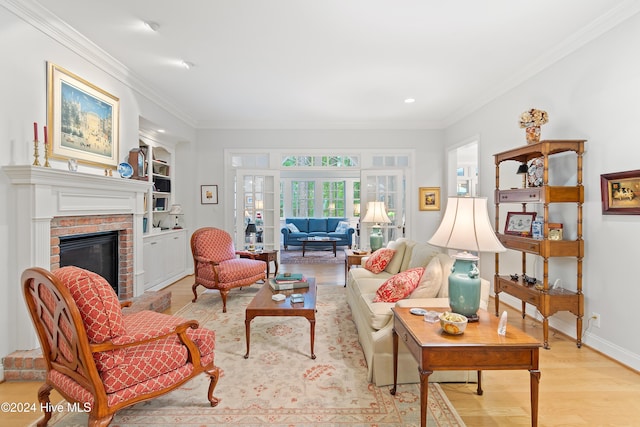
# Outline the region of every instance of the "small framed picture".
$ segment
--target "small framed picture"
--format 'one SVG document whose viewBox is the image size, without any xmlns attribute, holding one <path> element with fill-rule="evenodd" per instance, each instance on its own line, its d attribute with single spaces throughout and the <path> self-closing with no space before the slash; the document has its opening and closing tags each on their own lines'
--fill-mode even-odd
<svg viewBox="0 0 640 427">
<path fill-rule="evenodd" d="M 218 204 L 218 185 L 201 185 L 201 204 Z"/>
<path fill-rule="evenodd" d="M 549 240 L 563 240 L 563 224 L 561 223 L 549 223 L 548 226 L 549 230 L 548 232 L 548 236 Z"/>
<path fill-rule="evenodd" d="M 533 223 L 537 214 L 536 212 L 508 212 L 506 220 L 504 234 L 515 235 L 529 237 L 532 235 L 532 231 Z"/>
<path fill-rule="evenodd" d="M 435 211 L 440 210 L 440 187 L 419 187 L 419 207 L 420 211 Z"/>
<path fill-rule="evenodd" d="M 601 175 L 601 185 L 602 213 L 606 215 L 616 214 L 621 215 L 629 214 L 630 215 L 636 215 L 640 214 L 640 170 L 632 170 L 623 172 L 604 174 Z"/>
</svg>

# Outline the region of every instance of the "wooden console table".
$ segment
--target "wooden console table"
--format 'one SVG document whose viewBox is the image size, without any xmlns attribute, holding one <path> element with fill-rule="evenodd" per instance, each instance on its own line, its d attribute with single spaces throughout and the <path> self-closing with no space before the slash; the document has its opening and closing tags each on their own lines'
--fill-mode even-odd
<svg viewBox="0 0 640 427">
<path fill-rule="evenodd" d="M 421 404 L 421 426 L 426 427 L 428 394 L 428 378 L 434 370 L 478 370 L 478 395 L 482 395 L 481 370 L 508 370 L 525 369 L 530 371 L 531 415 L 531 426 L 537 426 L 538 412 L 538 392 L 540 375 L 539 366 L 539 348 L 543 345 L 534 338 L 512 326 L 508 326 L 506 336 L 497 335 L 499 319 L 484 310 L 478 312 L 479 322 L 469 323 L 464 333 L 460 335 L 450 335 L 442 331 L 439 323 L 429 323 L 424 321 L 423 316 L 412 315 L 409 308 L 392 308 L 394 315 L 393 340 L 393 353 L 394 385 L 390 392 L 395 396 L 397 380 L 398 345 L 400 337 L 417 361 L 420 375 Z M 435 311 L 443 311 L 436 307 Z"/>
</svg>

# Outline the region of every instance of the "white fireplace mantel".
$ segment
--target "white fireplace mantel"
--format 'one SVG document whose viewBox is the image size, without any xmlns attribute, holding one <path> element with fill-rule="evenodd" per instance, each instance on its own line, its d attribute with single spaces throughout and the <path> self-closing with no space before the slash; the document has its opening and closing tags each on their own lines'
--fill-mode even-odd
<svg viewBox="0 0 640 427">
<path fill-rule="evenodd" d="M 11 182 L 14 207 L 10 223 L 14 225 L 15 241 L 14 270 L 9 277 L 15 277 L 18 284 L 21 272 L 28 267 L 36 266 L 50 269 L 50 259 L 51 219 L 55 217 L 121 214 L 133 214 L 134 297 L 144 293 L 143 246 L 143 231 L 142 220 L 144 213 L 144 197 L 152 183 L 142 181 L 74 172 L 35 166 L 3 166 L 2 169 Z M 22 330 L 17 336 L 30 337 L 17 348 L 34 348 L 35 336 L 25 309 L 16 308 L 14 319 Z M 10 287 L 16 290 L 14 306 L 21 306 L 22 296 L 19 287 Z"/>
</svg>

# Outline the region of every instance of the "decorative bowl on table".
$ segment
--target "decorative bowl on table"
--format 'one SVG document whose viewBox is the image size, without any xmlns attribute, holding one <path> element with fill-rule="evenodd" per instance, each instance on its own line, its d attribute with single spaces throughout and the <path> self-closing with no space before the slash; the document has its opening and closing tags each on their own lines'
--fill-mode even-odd
<svg viewBox="0 0 640 427">
<path fill-rule="evenodd" d="M 463 333 L 467 326 L 468 321 L 467 317 L 460 314 L 449 312 L 443 312 L 439 317 L 441 326 L 444 332 L 453 335 L 459 335 Z"/>
</svg>

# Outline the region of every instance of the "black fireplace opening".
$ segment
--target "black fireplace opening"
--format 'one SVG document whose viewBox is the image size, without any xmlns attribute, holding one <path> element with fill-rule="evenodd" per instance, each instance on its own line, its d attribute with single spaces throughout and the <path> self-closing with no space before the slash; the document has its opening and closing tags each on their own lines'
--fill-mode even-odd
<svg viewBox="0 0 640 427">
<path fill-rule="evenodd" d="M 103 232 L 60 237 L 60 266 L 76 266 L 96 273 L 104 277 L 118 295 L 118 272 L 119 268 L 118 247 L 119 240 L 118 231 L 110 231 L 108 232 Z"/>
</svg>

